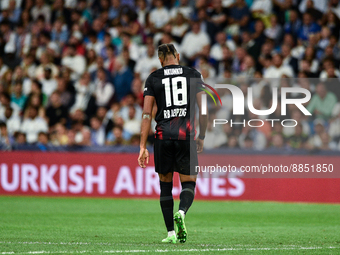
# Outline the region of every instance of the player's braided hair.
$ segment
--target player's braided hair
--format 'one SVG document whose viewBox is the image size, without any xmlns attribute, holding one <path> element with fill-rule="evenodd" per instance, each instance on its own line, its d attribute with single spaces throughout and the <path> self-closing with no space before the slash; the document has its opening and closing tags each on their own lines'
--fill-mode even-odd
<svg viewBox="0 0 340 255">
<path fill-rule="evenodd" d="M 158 47 L 158 57 L 165 60 L 165 58 L 169 55 L 173 55 L 176 59 L 177 51 L 174 46 L 173 44 L 163 44 Z"/>
</svg>

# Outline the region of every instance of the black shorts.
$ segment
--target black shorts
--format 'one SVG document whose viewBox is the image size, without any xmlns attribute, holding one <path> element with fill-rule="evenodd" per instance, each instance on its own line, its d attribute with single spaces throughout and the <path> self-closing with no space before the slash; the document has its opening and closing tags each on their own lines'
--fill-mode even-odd
<svg viewBox="0 0 340 255">
<path fill-rule="evenodd" d="M 154 145 L 154 149 L 155 171 L 161 174 L 166 174 L 170 172 L 177 172 L 184 175 L 196 175 L 195 168 L 198 164 L 197 152 L 196 145 L 196 141 L 184 140 L 162 140 L 156 139 Z"/>
</svg>

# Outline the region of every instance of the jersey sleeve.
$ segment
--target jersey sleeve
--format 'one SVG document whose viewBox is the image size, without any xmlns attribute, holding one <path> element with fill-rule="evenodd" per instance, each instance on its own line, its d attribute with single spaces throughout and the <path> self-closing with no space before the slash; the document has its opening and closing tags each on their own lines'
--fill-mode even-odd
<svg viewBox="0 0 340 255">
<path fill-rule="evenodd" d="M 145 97 L 146 96 L 151 96 L 155 97 L 155 95 L 153 85 L 153 77 L 150 75 L 147 79 L 145 83 L 144 92 L 143 96 Z"/>
<path fill-rule="evenodd" d="M 201 90 L 205 88 L 204 81 L 202 74 L 198 71 L 197 72 L 196 70 L 195 75 L 197 79 L 196 90 L 196 94 L 203 91 Z"/>
</svg>

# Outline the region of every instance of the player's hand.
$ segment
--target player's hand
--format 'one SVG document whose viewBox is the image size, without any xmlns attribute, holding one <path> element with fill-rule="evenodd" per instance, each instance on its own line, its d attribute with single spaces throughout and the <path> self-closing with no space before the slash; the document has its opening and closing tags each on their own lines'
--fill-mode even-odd
<svg viewBox="0 0 340 255">
<path fill-rule="evenodd" d="M 144 168 L 147 166 L 145 165 L 149 163 L 149 153 L 147 149 L 145 148 L 140 148 L 140 151 L 138 159 L 138 163 L 140 167 Z"/>
<path fill-rule="evenodd" d="M 203 150 L 203 148 L 204 140 L 202 140 L 198 138 L 196 140 L 197 149 L 197 153 L 201 153 Z"/>
</svg>

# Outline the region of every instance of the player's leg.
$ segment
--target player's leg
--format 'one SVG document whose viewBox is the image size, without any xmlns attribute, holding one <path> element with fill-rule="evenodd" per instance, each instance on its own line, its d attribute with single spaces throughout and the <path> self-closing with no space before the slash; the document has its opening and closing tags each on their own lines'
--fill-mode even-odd
<svg viewBox="0 0 340 255">
<path fill-rule="evenodd" d="M 170 172 L 166 174 L 159 174 L 160 184 L 160 204 L 164 220 L 168 233 L 168 237 L 162 240 L 162 242 L 173 243 L 177 242 L 176 241 L 176 234 L 174 230 L 173 211 L 174 206 L 174 202 L 172 194 L 173 182 L 172 183 L 173 174 L 174 173 Z"/>
<path fill-rule="evenodd" d="M 187 230 L 185 224 L 185 216 L 187 212 L 192 204 L 194 199 L 196 182 L 196 176 L 193 176 L 180 174 L 180 179 L 182 187 L 182 192 L 181 190 L 180 197 L 179 210 L 174 215 L 174 220 L 176 224 L 177 230 L 177 236 L 178 240 L 182 243 L 186 242 L 187 236 Z"/>
<path fill-rule="evenodd" d="M 182 189 L 180 195 L 179 211 L 174 214 L 174 220 L 176 224 L 177 230 L 177 237 L 180 242 L 184 243 L 187 238 L 187 232 L 184 220 L 186 214 L 193 202 L 195 194 L 195 190 L 196 182 L 197 175 L 190 175 L 193 173 L 189 170 L 194 166 L 192 165 L 197 165 L 197 160 L 196 145 L 188 141 L 178 141 L 178 154 L 176 155 L 178 168 L 177 170 L 179 173 Z"/>
<path fill-rule="evenodd" d="M 196 176 L 186 175 L 180 174 L 180 178 L 182 189 L 182 190 L 180 194 L 180 198 L 179 211 L 182 215 L 184 217 L 187 212 L 192 204 L 194 199 L 195 194 L 196 180 Z"/>
<path fill-rule="evenodd" d="M 172 181 L 173 175 L 173 161 L 172 142 L 165 140 L 157 140 L 156 138 L 154 146 L 155 171 L 158 173 L 160 182 L 160 204 L 164 220 L 168 233 L 168 237 L 162 240 L 162 242 L 172 243 L 176 243 L 177 239 L 176 234 L 174 230 L 173 213 L 174 201 L 173 202 L 172 189 L 173 185 Z"/>
</svg>

